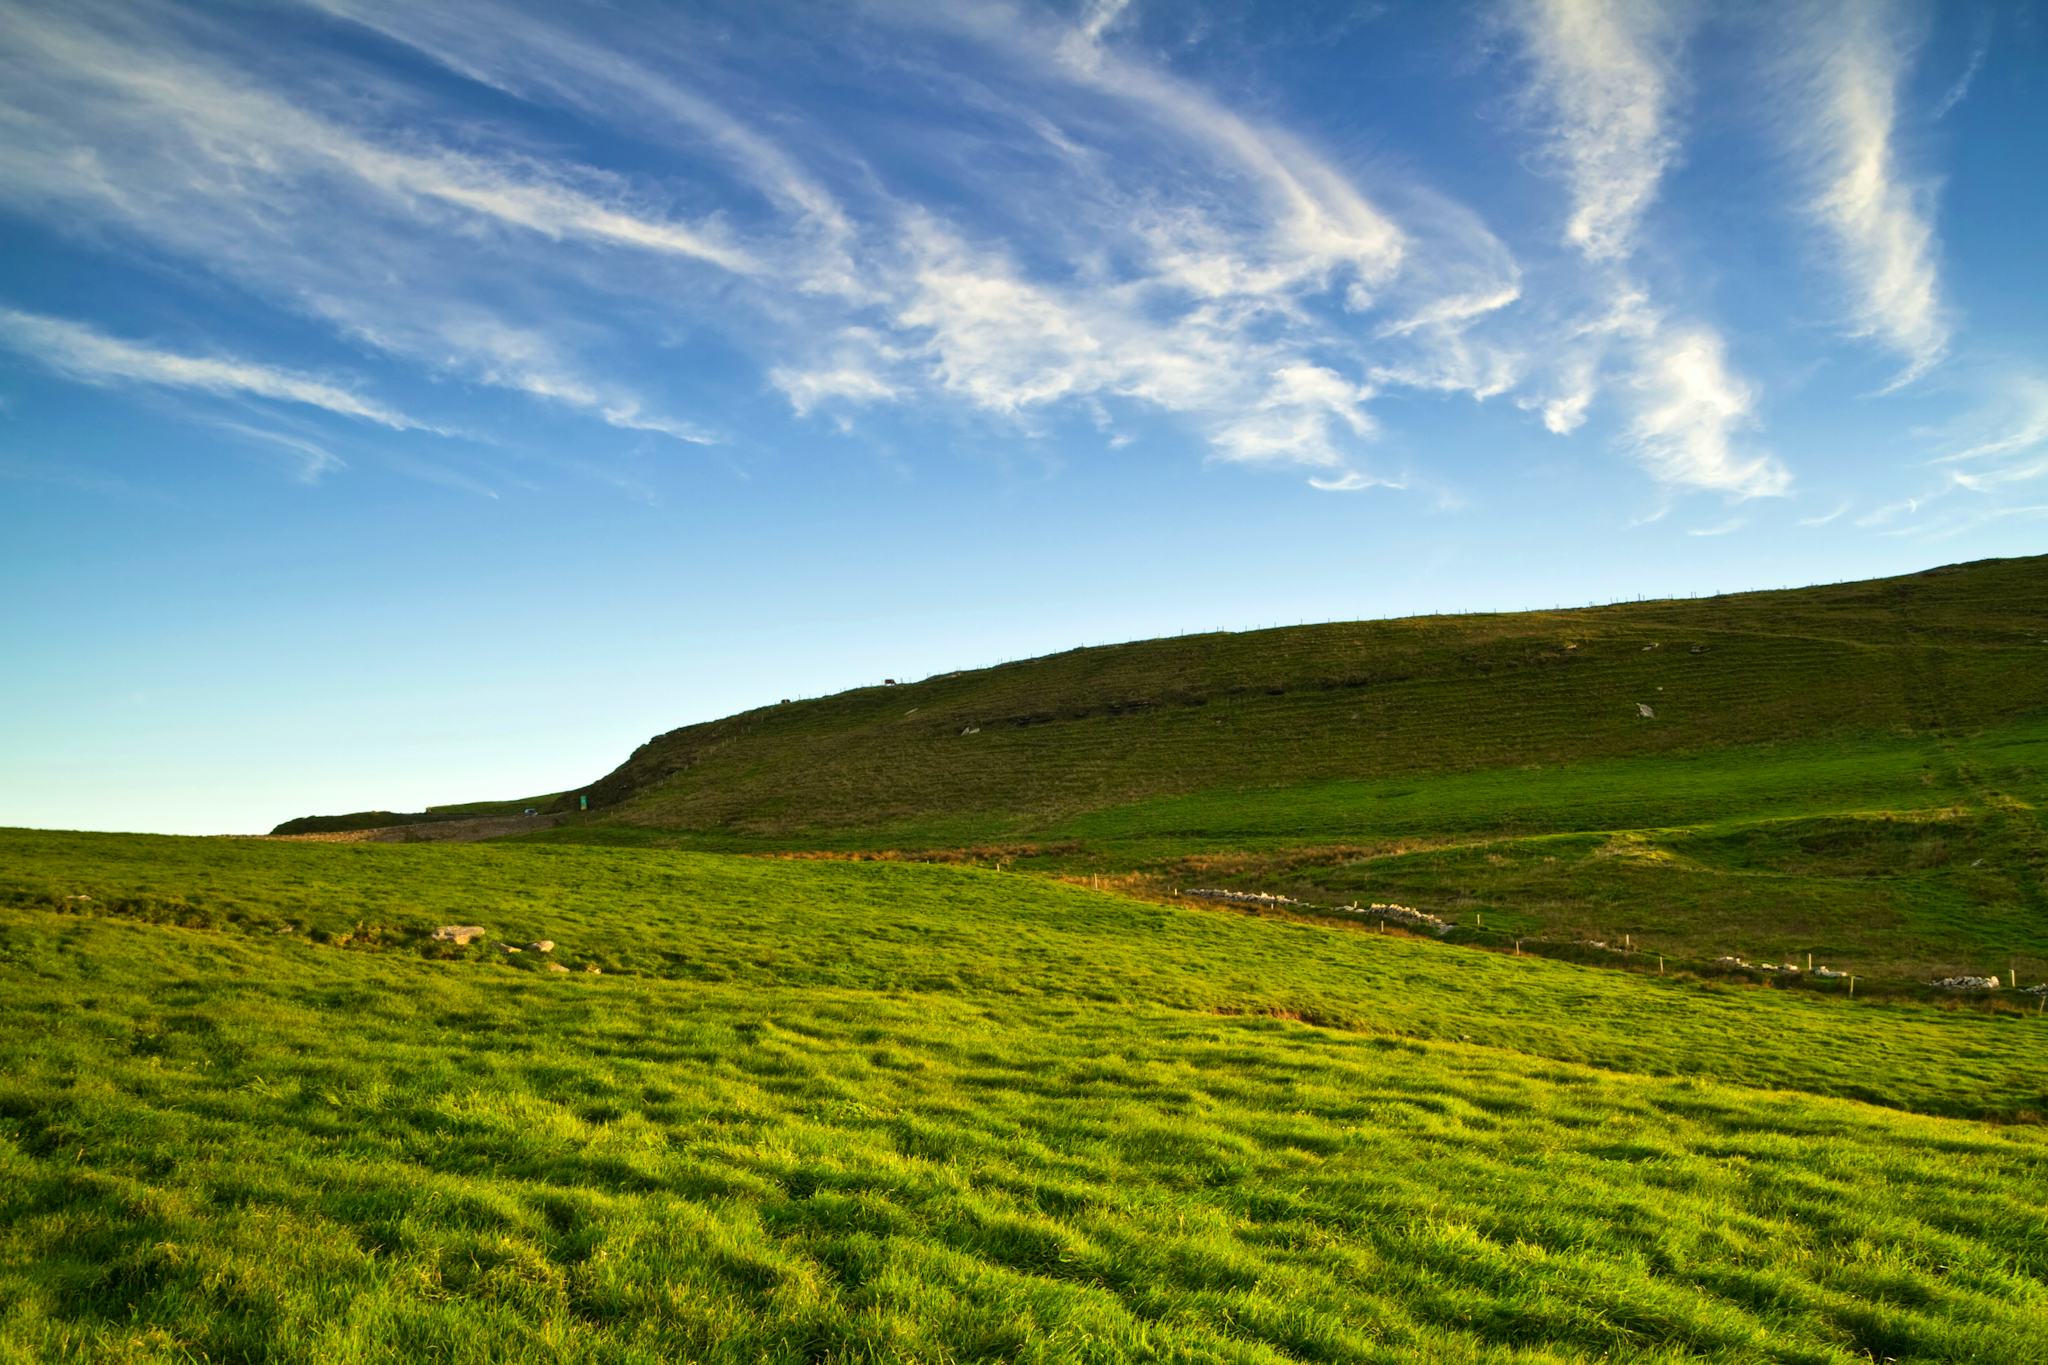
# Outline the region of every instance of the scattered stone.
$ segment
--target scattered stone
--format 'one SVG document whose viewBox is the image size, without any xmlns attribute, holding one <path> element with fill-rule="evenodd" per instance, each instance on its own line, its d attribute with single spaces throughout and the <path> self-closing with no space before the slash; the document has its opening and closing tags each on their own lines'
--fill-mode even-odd
<svg viewBox="0 0 2048 1365">
<path fill-rule="evenodd" d="M 1646 703 L 1637 702 L 1638 715 L 1642 718 L 1655 719 L 1656 713 L 1652 706 Z"/>
<path fill-rule="evenodd" d="M 1954 991 L 1975 990 L 1996 990 L 2003 984 L 1997 976 L 1958 975 L 1939 979 L 1929 983 L 1937 988 Z"/>
<path fill-rule="evenodd" d="M 1817 977 L 1829 979 L 1840 979 L 1849 976 L 1847 972 L 1835 969 L 1825 965 L 1814 968 L 1813 975 Z"/>
<path fill-rule="evenodd" d="M 555 942 L 543 939 L 532 942 L 526 945 L 529 950 L 541 953 L 551 953 L 555 947 Z"/>
<path fill-rule="evenodd" d="M 1451 931 L 1455 925 L 1434 915 L 1401 905 L 1378 903 L 1362 907 L 1355 904 L 1343 906 L 1316 906 L 1287 896 L 1270 893 L 1236 891 L 1218 888 L 1191 888 L 1178 893 L 1185 896 L 1243 904 L 1318 909 L 1389 920 L 1441 936 Z"/>
<path fill-rule="evenodd" d="M 487 931 L 483 926 L 469 925 L 448 925 L 437 928 L 431 936 L 436 941 L 451 942 L 459 946 L 464 946 L 475 940 L 484 937 Z"/>
<path fill-rule="evenodd" d="M 590 974 L 601 974 L 601 968 L 594 964 L 585 964 L 583 968 L 584 972 Z"/>
<path fill-rule="evenodd" d="M 980 733 L 980 727 L 976 726 L 967 726 L 960 732 L 963 737 L 974 735 Z"/>
<path fill-rule="evenodd" d="M 1695 655 L 1700 655 L 1708 652 L 1706 646 L 1699 644 L 1694 644 L 1689 648 L 1689 653 Z"/>
<path fill-rule="evenodd" d="M 569 968 L 560 962 L 552 962 L 547 963 L 545 969 L 551 973 L 560 973 L 565 974 L 569 972 Z"/>
<path fill-rule="evenodd" d="M 501 944 L 496 945 L 501 953 L 508 955 L 518 954 L 523 951 L 520 947 L 508 944 Z"/>
<path fill-rule="evenodd" d="M 1660 643 L 1652 643 L 1642 647 L 1642 652 L 1648 652 L 1656 650 L 1661 647 Z"/>
<path fill-rule="evenodd" d="M 2036 985 L 2020 989 L 2022 993 L 2048 996 L 2048 981 Z"/>
</svg>

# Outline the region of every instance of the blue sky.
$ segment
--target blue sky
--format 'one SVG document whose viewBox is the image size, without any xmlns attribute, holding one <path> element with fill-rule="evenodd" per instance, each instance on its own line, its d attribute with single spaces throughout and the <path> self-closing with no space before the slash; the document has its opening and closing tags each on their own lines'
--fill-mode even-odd
<svg viewBox="0 0 2048 1365">
<path fill-rule="evenodd" d="M 12 646 L 0 693 L 0 823 L 194 832 L 257 830 L 295 814 L 537 793 L 591 780 L 656 731 L 769 701 L 1119 639 L 1310 620 L 1555 605 L 1855 578 L 2041 548 L 2048 522 L 2048 24 L 2031 4 L 1542 0 L 1439 4 L 513 4 L 490 0 L 270 0 L 258 5 L 0 1 L 0 625 Z"/>
</svg>

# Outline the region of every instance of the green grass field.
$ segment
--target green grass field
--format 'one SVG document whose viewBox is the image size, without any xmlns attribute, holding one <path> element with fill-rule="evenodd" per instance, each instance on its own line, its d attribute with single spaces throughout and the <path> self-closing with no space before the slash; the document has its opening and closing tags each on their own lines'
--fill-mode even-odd
<svg viewBox="0 0 2048 1365">
<path fill-rule="evenodd" d="M 545 804 L 567 814 L 533 842 L 751 852 L 889 853 L 923 859 L 1001 858 L 1019 870 L 1112 880 L 1147 894 L 1217 882 L 1322 901 L 1393 899 L 1560 949 L 1579 939 L 1623 940 L 1697 963 L 1723 956 L 1817 963 L 1902 983 L 1958 974 L 2048 974 L 2048 557 L 1983 562 L 1868 583 L 1567 611 L 1365 622 L 1138 642 L 775 706 L 657 736 L 605 779 L 559 798 L 434 808 L 431 820 Z M 292 821 L 292 830 L 375 823 L 359 816 Z"/>
<path fill-rule="evenodd" d="M 1953 972 L 2048 980 L 2048 558 L 1975 564 L 1877 583 L 1579 611 L 1351 624 L 1121 645 L 765 709 L 657 737 L 604 780 L 557 797 L 432 808 L 407 837 L 548 804 L 554 826 L 487 843 L 305 842 L 0 831 L 0 1361 L 669 1361 L 2048 1362 L 2048 1002 L 2018 989 L 1965 998 L 1927 984 Z M 1445 941 L 1409 937 L 1312 907 L 1372 899 L 1416 905 L 1456 922 Z M 1211 885 L 1290 894 L 1313 906 L 1248 913 L 1175 895 Z M 1720 954 L 1854 971 L 1860 980 L 1759 978 L 1712 965 Z M 483 924 L 491 939 L 459 948 L 430 937 L 440 924 Z M 295 820 L 340 841 L 380 815 Z"/>
<path fill-rule="evenodd" d="M 0 843 L 0 1358 L 27 1360 L 1364 1360 L 2048 1361 L 2048 1020 L 1631 975 L 1342 928 L 1133 901 L 1010 871 L 546 845 L 342 845 L 10 832 Z M 499 940 L 556 939 L 557 974 L 537 954 L 432 944 L 426 932 L 447 922 L 484 923 Z"/>
</svg>

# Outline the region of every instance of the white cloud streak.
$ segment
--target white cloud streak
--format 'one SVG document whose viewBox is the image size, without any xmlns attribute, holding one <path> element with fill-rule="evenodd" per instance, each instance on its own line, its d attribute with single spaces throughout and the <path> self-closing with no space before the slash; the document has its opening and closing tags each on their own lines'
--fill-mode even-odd
<svg viewBox="0 0 2048 1365">
<path fill-rule="evenodd" d="M 1797 525 L 1806 528 L 1815 528 L 1831 524 L 1846 514 L 1850 509 L 1851 503 L 1845 501 L 1828 513 L 1814 515 L 1798 519 Z"/>
<path fill-rule="evenodd" d="M 1830 240 L 1830 255 L 1847 291 L 1852 334 L 1876 340 L 1907 363 L 1890 387 L 1897 388 L 1923 376 L 1948 354 L 1952 330 L 1940 277 L 1940 250 L 1932 219 L 1932 187 L 1904 178 L 1896 143 L 1900 92 L 1912 52 L 1903 15 L 1889 0 L 1834 0 L 1808 10 L 1793 45 L 1803 99 L 1791 120 L 1793 144 L 1806 164 L 1813 186 L 1806 210 Z"/>
<path fill-rule="evenodd" d="M 1690 25 L 1690 7 L 1618 0 L 1514 0 L 1508 9 L 1532 68 L 1532 101 L 1546 112 L 1545 143 L 1571 194 L 1564 239 L 1601 276 L 1607 298 L 1558 350 L 1548 391 L 1523 400 L 1555 435 L 1568 435 L 1582 426 L 1603 389 L 1618 378 L 1628 410 L 1622 439 L 1651 475 L 1669 486 L 1747 497 L 1781 494 L 1790 486 L 1790 474 L 1773 455 L 1743 449 L 1744 433 L 1756 427 L 1757 391 L 1731 369 L 1723 336 L 1705 322 L 1669 320 L 1628 272 L 1646 216 L 1679 149 L 1671 124 L 1677 59 Z"/>
<path fill-rule="evenodd" d="M 770 371 L 770 383 L 786 397 L 798 417 L 808 416 L 822 405 L 833 400 L 860 404 L 892 400 L 899 396 L 899 390 L 880 378 L 858 360 L 827 369 L 805 370 L 787 366 L 777 366 Z"/>
<path fill-rule="evenodd" d="M 2048 447 L 2048 377 L 2027 372 L 2010 378 L 2001 388 L 1993 417 L 1977 420 L 1975 432 L 1960 449 L 1943 453 L 1935 462 L 1948 463 L 1983 461 L 2013 455 L 2022 455 Z"/>
<path fill-rule="evenodd" d="M 379 143 L 262 90 L 234 82 L 200 64 L 114 42 L 89 30 L 0 7 L 0 33 L 15 50 L 15 61 L 106 88 L 123 99 L 129 118 L 164 122 L 181 129 L 191 142 L 255 175 L 341 175 L 416 212 L 435 205 L 455 208 L 499 226 L 530 231 L 553 240 L 576 240 L 681 256 L 744 274 L 758 268 L 746 252 L 709 227 L 689 224 L 640 209 L 625 193 L 593 194 L 531 166 L 441 149 L 405 149 Z"/>
<path fill-rule="evenodd" d="M 303 0 L 312 7 L 363 26 L 421 53 L 452 71 L 525 101 L 564 104 L 589 116 L 629 122 L 653 122 L 710 142 L 749 185 L 799 219 L 808 231 L 801 251 L 775 264 L 746 257 L 748 269 L 795 269 L 806 287 L 858 299 L 867 296 L 848 248 L 856 228 L 834 193 L 781 146 L 713 99 L 668 73 L 677 65 L 671 53 L 642 53 L 637 59 L 589 40 L 575 28 L 493 0 L 449 0 L 429 6 L 385 0 Z"/>
<path fill-rule="evenodd" d="M 346 467 L 346 462 L 330 450 L 316 442 L 302 437 L 236 422 L 221 421 L 215 424 L 220 429 L 249 441 L 282 450 L 293 457 L 296 464 L 295 475 L 300 482 L 311 484 Z"/>
<path fill-rule="evenodd" d="M 1401 229 L 1346 177 L 1281 130 L 1258 127 L 1199 90 L 1148 65 L 1121 57 L 1103 41 L 1105 32 L 1126 7 L 1128 0 L 1096 0 L 1081 23 L 1056 41 L 1051 51 L 1060 70 L 1080 85 L 1114 96 L 1181 136 L 1237 164 L 1261 189 L 1276 229 L 1267 267 L 1276 273 L 1267 286 L 1308 281 L 1327 282 L 1337 270 L 1350 271 L 1354 305 L 1363 307 L 1372 290 L 1398 270 L 1408 246 Z M 1036 45 L 1021 29 L 1011 39 L 1013 47 L 1029 50 Z"/>
<path fill-rule="evenodd" d="M 1954 446 L 1929 462 L 1945 470 L 1948 490 L 1962 489 L 1994 504 L 2018 487 L 2048 479 L 2048 378 L 2033 370 L 2003 375 L 1981 410 L 1959 424 L 1950 442 Z"/>
<path fill-rule="evenodd" d="M 1707 526 L 1691 528 L 1686 531 L 1687 536 L 1698 538 L 1712 538 L 1731 534 L 1748 526 L 1748 518 L 1737 517 Z"/>
<path fill-rule="evenodd" d="M 351 340 L 445 373 L 585 412 L 614 428 L 700 443 L 712 439 L 700 426 L 666 416 L 622 383 L 591 381 L 555 336 L 505 322 L 496 311 L 568 271 L 602 267 L 603 258 L 563 254 L 569 244 L 675 261 L 718 277 L 751 278 L 757 263 L 713 225 L 689 224 L 655 213 L 615 175 L 545 163 L 521 151 L 489 156 L 432 147 L 410 133 L 375 136 L 259 86 L 251 72 L 233 72 L 175 25 L 140 28 L 141 18 L 84 3 L 62 17 L 0 4 L 0 121 L 19 135 L 0 138 L 0 200 L 65 223 L 106 222 L 164 253 L 196 263 L 334 327 Z"/>
<path fill-rule="evenodd" d="M 1933 108 L 1930 117 L 1936 121 L 1942 120 L 1963 102 L 1981 71 L 1988 55 L 1991 41 L 1991 24 L 1987 15 L 1974 42 L 1964 70 Z"/>
<path fill-rule="evenodd" d="M 101 386 L 132 384 L 208 393 L 216 396 L 254 398 L 308 406 L 398 430 L 434 430 L 333 380 L 236 358 L 189 355 L 108 336 L 76 321 L 0 308 L 0 342 L 46 368 L 80 382 Z"/>
<path fill-rule="evenodd" d="M 1564 238 L 1590 261 L 1618 261 L 1632 253 L 1640 226 L 1678 149 L 1669 127 L 1673 50 L 1684 37 L 1683 7 L 1646 0 L 1515 0 L 1512 11 L 1538 73 L 1535 91 L 1550 113 L 1549 152 L 1562 168 L 1573 198 Z"/>
<path fill-rule="evenodd" d="M 297 22 L 355 24 L 439 66 L 432 83 L 392 75 L 349 43 L 313 53 L 272 48 L 199 7 L 77 3 L 43 9 L 0 0 L 0 203 L 59 224 L 86 223 L 233 282 L 445 383 L 487 384 L 625 431 L 706 444 L 713 426 L 672 414 L 692 377 L 668 352 L 707 336 L 722 365 L 744 351 L 759 364 L 741 390 L 778 392 L 795 415 L 843 424 L 882 405 L 946 403 L 1033 436 L 1080 417 L 1111 431 L 1138 410 L 1190 432 L 1213 459 L 1310 472 L 1329 491 L 1397 485 L 1367 470 L 1385 407 L 1410 393 L 1514 398 L 1564 435 L 1616 402 L 1618 438 L 1660 484 L 1744 496 L 1783 491 L 1787 474 L 1754 440 L 1758 399 L 1718 332 L 1656 306 L 1630 272 L 1664 176 L 1675 162 L 1685 8 L 1611 0 L 1510 0 L 1548 126 L 1542 140 L 1570 201 L 1558 230 L 1593 302 L 1557 302 L 1474 213 L 1400 177 L 1347 163 L 1141 51 L 1120 0 L 1089 5 L 1075 20 L 994 0 L 935 7 L 880 0 L 823 37 L 740 18 L 711 47 L 684 17 L 648 23 L 590 10 L 574 21 L 502 0 L 302 0 Z M 916 145 L 901 149 L 833 119 L 853 106 L 798 103 L 748 69 L 747 38 L 766 33 L 774 52 L 845 54 L 954 120 L 903 121 Z M 568 151 L 589 132 L 632 139 L 634 171 L 605 170 Z M 490 87 L 489 116 L 448 94 L 447 72 Z M 520 129 L 519 102 L 555 115 Z"/>
<path fill-rule="evenodd" d="M 1660 327 L 1642 346 L 1630 385 L 1638 400 L 1627 430 L 1636 450 L 1655 475 L 1669 484 L 1748 497 L 1781 495 L 1790 488 L 1790 474 L 1771 456 L 1742 451 L 1740 433 L 1754 424 L 1755 395 L 1750 387 L 1728 370 L 1720 336 L 1708 328 L 1676 329 Z"/>
</svg>

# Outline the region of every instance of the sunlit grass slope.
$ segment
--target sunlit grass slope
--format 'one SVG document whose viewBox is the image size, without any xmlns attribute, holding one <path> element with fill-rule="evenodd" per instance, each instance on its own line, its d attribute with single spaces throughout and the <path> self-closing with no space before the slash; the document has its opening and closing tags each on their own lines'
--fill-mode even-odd
<svg viewBox="0 0 2048 1365">
<path fill-rule="evenodd" d="M 0 832 L 0 1360 L 1111 1361 L 2048 1360 L 2048 1135 L 2026 1116 L 2048 1107 L 2048 1022 L 1628 976 L 1360 932 L 1161 906 L 987 870 L 569 847 L 320 845 Z M 566 975 L 482 945 L 450 950 L 424 936 L 447 922 L 483 923 L 501 940 L 552 937 Z"/>
<path fill-rule="evenodd" d="M 1900 578 L 1828 587 L 1551 612 L 1416 618 L 1184 637 L 1089 649 L 993 668 L 760 709 L 657 737 L 589 791 L 594 806 L 617 820 L 674 829 L 784 835 L 839 829 L 969 839 L 1034 834 L 1085 813 L 1191 793 L 1254 793 L 1323 781 L 1425 776 L 1836 741 L 1956 738 L 2048 711 L 2048 558 L 1981 562 Z M 1236 802 L 1243 832 L 1303 833 L 1298 803 L 1259 828 L 1261 801 Z"/>
<path fill-rule="evenodd" d="M 435 925 L 476 922 L 510 943 L 555 939 L 554 960 L 575 969 L 734 986 L 804 986 L 1286 1015 L 1349 1030 L 1489 1043 L 1556 1060 L 1661 1074 L 1693 1074 L 1858 1098 L 1934 1113 L 1993 1117 L 2048 1113 L 2048 1020 L 1854 1005 L 1842 999 L 1638 978 L 1364 932 L 1359 926 L 1298 923 L 1137 901 L 1011 873 L 899 863 L 802 862 L 660 851 L 508 844 L 380 846 L 9 831 L 0 834 L 0 899 L 31 909 L 100 915 L 377 950 L 498 959 L 490 948 L 446 949 L 424 941 Z M 539 971 L 539 957 L 521 954 L 513 970 Z"/>
<path fill-rule="evenodd" d="M 1329 625 L 1120 645 L 764 709 L 658 737 L 590 791 L 596 811 L 536 838 L 731 849 L 918 850 L 999 846 L 1025 871 L 1129 874 L 1155 889 L 1217 880 L 1324 900 L 1393 899 L 1547 939 L 1630 937 L 1675 956 L 1805 959 L 1895 980 L 2015 971 L 2040 980 L 2048 966 L 2048 558 L 1980 562 L 1872 583 L 1580 610 Z"/>
</svg>

